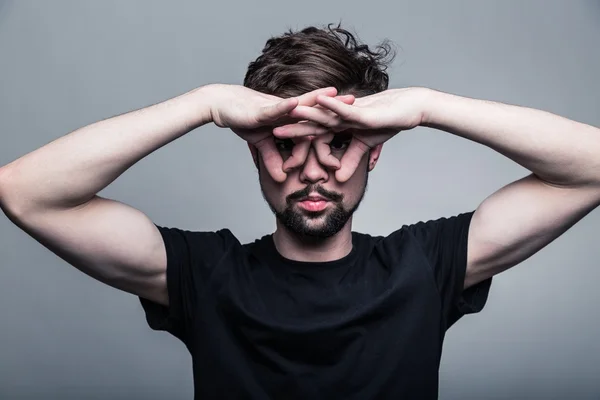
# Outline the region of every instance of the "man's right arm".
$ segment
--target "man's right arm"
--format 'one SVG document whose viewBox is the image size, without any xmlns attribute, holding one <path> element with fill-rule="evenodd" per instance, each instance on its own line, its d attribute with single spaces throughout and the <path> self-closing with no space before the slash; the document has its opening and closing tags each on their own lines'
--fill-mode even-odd
<svg viewBox="0 0 600 400">
<path fill-rule="evenodd" d="M 166 306 L 169 302 L 166 280 L 167 255 L 162 235 L 152 221 L 140 211 L 120 202 L 100 197 L 98 193 L 140 159 L 201 125 L 212 122 L 223 128 L 229 128 L 258 149 L 264 160 L 271 160 L 265 167 L 274 178 L 285 179 L 281 157 L 274 144 L 269 126 L 291 120 L 286 114 L 298 105 L 314 106 L 319 95 L 335 96 L 338 92 L 333 88 L 318 89 L 295 98 L 283 99 L 251 90 L 242 86 L 210 84 L 158 104 L 88 125 L 56 140 L 0 168 L 0 207 L 12 222 L 58 256 L 88 275 L 109 285 Z M 341 100 L 350 104 L 354 101 L 354 96 L 340 96 Z M 301 165 L 305 159 L 297 156 L 296 164 Z"/>
<path fill-rule="evenodd" d="M 147 155 L 196 128 L 211 121 L 211 114 L 206 93 L 202 87 L 152 106 L 97 122 L 74 131 L 0 168 L 0 206 L 12 222 L 62 259 L 95 279 L 117 288 L 168 306 L 168 296 L 166 286 L 166 253 L 160 232 L 149 218 L 138 210 L 120 202 L 100 197 L 96 194 L 106 187 L 130 167 Z"/>
</svg>

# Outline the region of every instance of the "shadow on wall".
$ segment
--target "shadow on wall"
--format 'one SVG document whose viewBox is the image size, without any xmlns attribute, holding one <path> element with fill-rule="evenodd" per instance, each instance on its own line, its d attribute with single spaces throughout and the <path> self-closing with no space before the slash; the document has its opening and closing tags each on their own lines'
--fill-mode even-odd
<svg viewBox="0 0 600 400">
<path fill-rule="evenodd" d="M 600 17 L 600 2 L 599 0 L 588 0 L 587 3 L 589 6 L 590 11 L 594 13 Z M 600 18 L 598 19 L 598 23 L 600 23 Z"/>
</svg>

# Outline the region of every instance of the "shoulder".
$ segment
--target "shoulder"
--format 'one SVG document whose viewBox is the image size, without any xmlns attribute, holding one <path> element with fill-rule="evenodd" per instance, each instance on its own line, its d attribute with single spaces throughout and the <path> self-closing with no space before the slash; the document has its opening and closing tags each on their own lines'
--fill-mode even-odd
<svg viewBox="0 0 600 400">
<path fill-rule="evenodd" d="M 211 231 L 193 230 L 175 227 L 160 226 L 156 225 L 164 241 L 167 251 L 180 254 L 185 253 L 191 258 L 204 258 L 219 257 L 223 252 L 227 252 L 237 248 L 241 249 L 242 245 L 236 236 L 227 228 Z"/>
<path fill-rule="evenodd" d="M 433 219 L 423 220 L 410 224 L 403 225 L 402 227 L 388 236 L 391 240 L 409 237 L 421 242 L 427 242 L 433 240 L 442 239 L 446 237 L 450 239 L 454 237 L 462 231 L 468 230 L 474 211 L 466 212 L 450 216 L 446 216 Z"/>
<path fill-rule="evenodd" d="M 353 235 L 365 246 L 370 246 L 371 249 L 377 249 L 381 251 L 392 252 L 409 247 L 416 247 L 422 250 L 431 250 L 431 247 L 443 241 L 453 242 L 464 236 L 468 230 L 474 211 L 470 211 L 450 216 L 440 217 L 433 219 L 421 220 L 411 223 L 402 225 L 401 227 L 386 235 L 372 235 L 364 233 L 353 232 Z"/>
<path fill-rule="evenodd" d="M 220 240 L 225 241 L 237 240 L 234 234 L 228 228 L 224 228 L 212 231 L 204 230 L 196 230 L 160 225 L 155 224 L 159 231 L 163 237 L 170 238 L 178 238 L 191 241 L 201 240 L 218 241 Z"/>
</svg>

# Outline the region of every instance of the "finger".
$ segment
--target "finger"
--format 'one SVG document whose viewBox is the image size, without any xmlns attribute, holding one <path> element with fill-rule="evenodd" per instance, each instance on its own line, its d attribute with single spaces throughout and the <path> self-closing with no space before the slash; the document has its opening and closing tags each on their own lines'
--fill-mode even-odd
<svg viewBox="0 0 600 400">
<path fill-rule="evenodd" d="M 354 174 L 363 157 L 368 151 L 369 147 L 361 141 L 353 138 L 341 159 L 341 167 L 336 172 L 335 178 L 340 182 L 346 182 Z"/>
<path fill-rule="evenodd" d="M 350 105 L 336 99 L 324 96 L 318 96 L 317 103 L 321 106 L 332 111 L 340 117 L 345 120 L 349 121 L 358 122 L 360 117 L 360 114 L 357 107 Z"/>
<path fill-rule="evenodd" d="M 279 138 L 290 138 L 310 136 L 315 135 L 315 136 L 324 134 L 330 131 L 328 128 L 316 123 L 308 121 L 309 122 L 299 122 L 282 126 L 277 127 L 273 129 L 273 135 Z"/>
<path fill-rule="evenodd" d="M 339 169 L 341 165 L 340 160 L 331 154 L 331 150 L 330 143 L 334 138 L 334 133 L 328 133 L 312 140 L 312 145 L 315 149 L 318 158 L 320 163 L 328 167 L 335 169 Z"/>
<path fill-rule="evenodd" d="M 288 98 L 290 99 L 285 99 L 275 104 L 268 106 L 262 108 L 257 117 L 257 121 L 260 123 L 271 122 L 276 120 L 287 114 L 295 108 L 298 104 L 298 98 Z"/>
<path fill-rule="evenodd" d="M 309 92 L 297 97 L 298 99 L 298 105 L 307 106 L 313 106 L 317 105 L 317 99 L 319 95 L 335 98 L 347 104 L 353 104 L 356 98 L 355 96 L 350 94 L 344 95 L 336 95 L 338 90 L 334 87 L 328 87 L 319 89 Z"/>
<path fill-rule="evenodd" d="M 292 150 L 292 154 L 290 156 L 283 164 L 282 168 L 284 172 L 288 172 L 292 169 L 296 168 L 304 164 L 308 155 L 310 149 L 311 143 L 311 139 L 302 138 L 301 139 L 295 140 L 295 144 Z"/>
<path fill-rule="evenodd" d="M 298 118 L 293 118 L 287 114 L 280 118 L 275 121 L 273 121 L 273 125 L 279 125 L 292 124 L 300 121 Z M 337 96 L 335 98 L 345 103 L 350 105 L 354 103 L 356 99 L 354 95 L 343 95 Z M 302 105 L 305 106 L 311 106 L 315 108 L 324 110 L 326 109 L 316 103 L 310 104 L 299 100 L 298 106 Z"/>
<path fill-rule="evenodd" d="M 296 118 L 302 120 L 306 120 L 314 122 L 330 128 L 335 128 L 341 125 L 343 121 L 338 114 L 327 109 L 322 108 L 302 106 L 298 106 L 288 113 L 291 117 Z M 345 105 L 350 107 L 352 107 L 341 102 L 339 102 Z"/>
<path fill-rule="evenodd" d="M 299 101 L 299 105 L 308 106 L 312 106 L 317 105 L 316 100 L 319 95 L 322 95 L 328 97 L 332 97 L 337 95 L 337 89 L 334 87 L 326 87 L 309 92 L 297 97 L 298 101 Z"/>
<path fill-rule="evenodd" d="M 288 115 L 286 115 L 272 122 L 272 126 L 291 124 L 299 122 L 301 120 L 297 118 L 293 118 Z M 353 95 L 345 95 L 343 96 L 339 96 L 335 98 L 339 98 L 338 99 L 346 104 L 353 104 L 356 99 Z M 318 109 L 327 110 L 319 105 L 314 105 L 313 107 Z"/>
<path fill-rule="evenodd" d="M 284 182 L 288 175 L 283 170 L 283 160 L 274 143 L 273 136 L 268 136 L 268 137 L 256 143 L 255 145 L 263 160 L 265 167 L 272 178 L 276 181 L 280 183 Z"/>
<path fill-rule="evenodd" d="M 339 95 L 341 96 L 336 96 L 335 99 L 336 99 L 350 105 L 354 103 L 356 99 L 357 98 L 353 95 Z"/>
</svg>

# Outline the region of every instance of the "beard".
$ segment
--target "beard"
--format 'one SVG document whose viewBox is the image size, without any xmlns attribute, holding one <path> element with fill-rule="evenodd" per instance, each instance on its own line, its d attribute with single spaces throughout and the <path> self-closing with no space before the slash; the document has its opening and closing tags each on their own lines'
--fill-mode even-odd
<svg viewBox="0 0 600 400">
<path fill-rule="evenodd" d="M 261 182 L 261 190 L 263 197 L 278 220 L 290 231 L 301 237 L 306 238 L 322 239 L 330 237 L 336 234 L 343 228 L 354 213 L 358 208 L 366 192 L 368 180 L 368 172 L 365 170 L 365 178 L 361 193 L 356 203 L 345 207 L 343 204 L 344 195 L 339 193 L 326 190 L 322 186 L 315 184 L 311 184 L 301 190 L 288 195 L 286 199 L 286 207 L 282 210 L 278 210 L 272 202 L 266 197 Z M 311 211 L 300 208 L 297 203 L 298 200 L 315 192 L 333 204 L 320 211 Z"/>
</svg>

